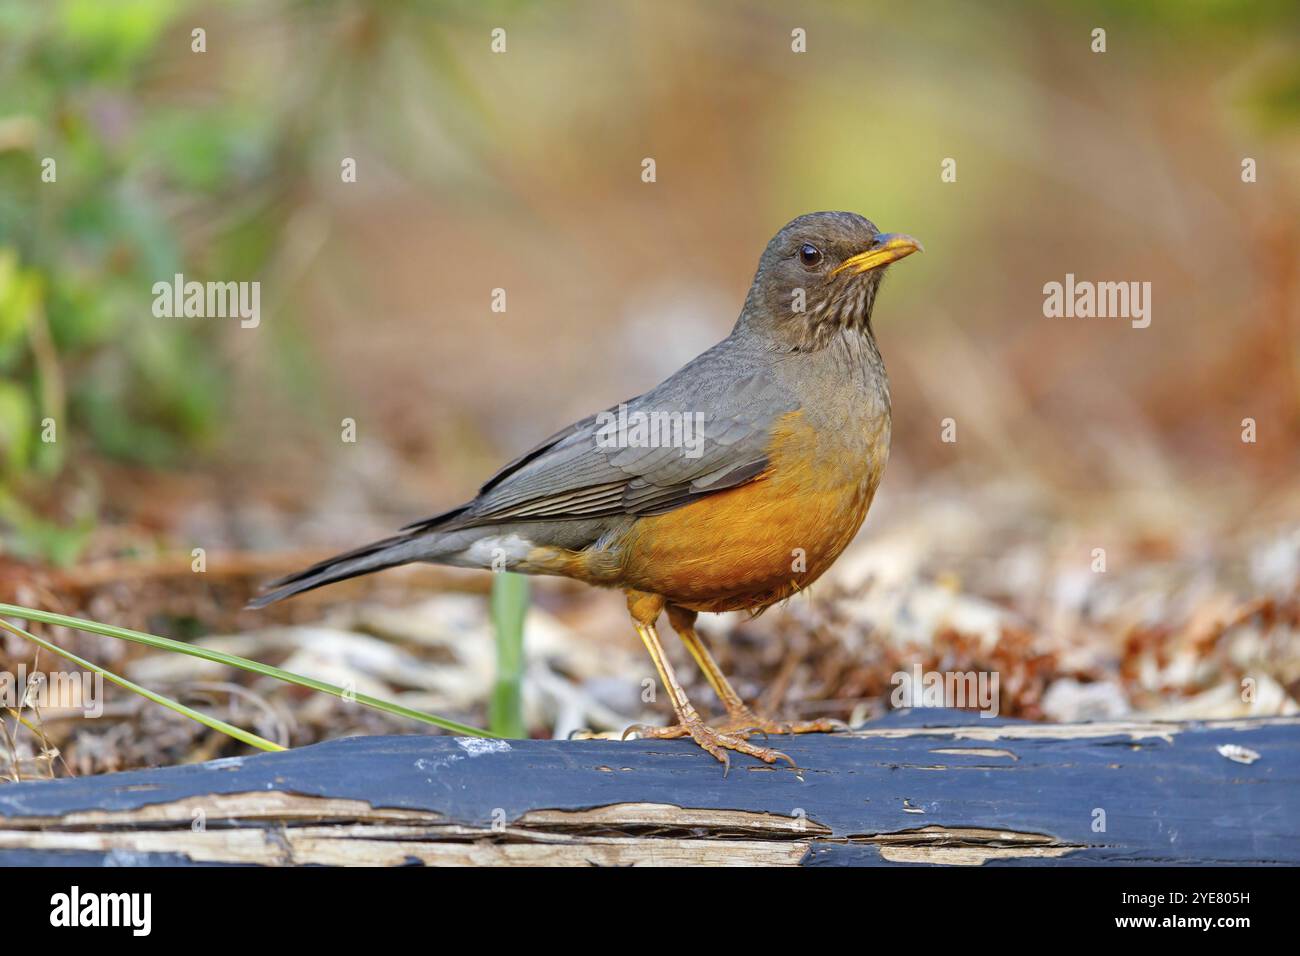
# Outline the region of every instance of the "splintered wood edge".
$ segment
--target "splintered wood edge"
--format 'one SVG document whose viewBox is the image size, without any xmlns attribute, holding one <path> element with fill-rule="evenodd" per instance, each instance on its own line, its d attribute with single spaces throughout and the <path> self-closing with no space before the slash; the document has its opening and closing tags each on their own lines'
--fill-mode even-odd
<svg viewBox="0 0 1300 956">
<path fill-rule="evenodd" d="M 271 791 L 200 796 L 123 811 L 79 811 L 60 818 L 18 818 L 0 828 L 0 849 L 36 852 L 99 852 L 120 865 L 147 861 L 151 854 L 181 855 L 194 862 L 272 865 L 517 865 L 521 866 L 616 865 L 796 866 L 802 862 L 814 844 L 875 845 L 886 862 L 971 866 L 995 859 L 1059 857 L 1086 847 L 1061 843 L 1048 835 L 987 828 L 929 826 L 903 831 L 827 839 L 832 831 L 816 821 L 770 813 L 678 807 L 670 804 L 618 803 L 581 810 L 537 810 L 526 812 L 511 825 L 482 827 L 453 824 L 433 812 L 373 808 L 364 802 Z M 609 832 L 623 829 L 706 830 L 714 835 L 627 835 Z M 287 826 L 207 827 L 219 823 L 291 823 Z M 203 825 L 193 826 L 201 809 Z"/>
<path fill-rule="evenodd" d="M 365 801 L 311 796 L 281 791 L 253 791 L 236 793 L 202 795 L 125 810 L 76 810 L 58 817 L 16 817 L 3 820 L 4 828 L 18 830 L 64 830 L 142 827 L 152 825 L 190 825 L 201 816 L 205 824 L 223 822 L 272 822 L 303 823 L 328 821 L 446 826 L 445 816 L 434 812 L 393 808 L 375 808 Z M 724 832 L 818 836 L 830 836 L 831 828 L 810 819 L 763 812 L 682 807 L 655 803 L 620 803 L 584 809 L 545 809 L 525 811 L 514 823 L 514 829 L 580 831 L 631 829 L 703 829 Z"/>
<path fill-rule="evenodd" d="M 58 828 L 64 830 L 99 827 L 136 827 L 150 825 L 190 825 L 201 817 L 205 823 L 224 822 L 315 822 L 333 820 L 384 823 L 408 822 L 435 825 L 446 819 L 436 812 L 395 808 L 376 808 L 361 800 L 312 796 L 283 791 L 252 791 L 233 793 L 200 795 L 122 810 L 77 810 L 55 817 L 16 817 L 0 818 L 0 827 L 18 830 Z"/>
<path fill-rule="evenodd" d="M 881 857 L 888 862 L 956 866 L 980 866 L 991 860 L 1020 859 L 1053 859 L 1062 857 L 1080 848 L 1067 846 L 1019 848 L 955 846 L 945 847 L 906 847 L 890 846 L 880 848 Z"/>
<path fill-rule="evenodd" d="M 887 862 L 957 866 L 979 866 L 991 860 L 1024 859 L 1055 859 L 1089 848 L 1081 844 L 1065 843 L 1047 834 L 973 827 L 952 827 L 932 825 L 917 829 L 873 834 L 849 838 L 848 843 L 870 843 L 878 846 L 881 857 Z"/>
<path fill-rule="evenodd" d="M 682 807 L 669 804 L 647 803 L 620 803 L 586 809 L 574 810 L 545 809 L 528 811 L 514 822 L 517 827 L 526 827 L 575 829 L 672 828 L 704 828 L 722 831 L 819 836 L 829 836 L 833 832 L 829 827 L 807 818 L 762 812 Z"/>
<path fill-rule="evenodd" d="M 390 866 L 420 863 L 431 865 L 502 865 L 525 866 L 619 865 L 799 866 L 815 842 L 797 840 L 600 836 L 552 833 L 516 827 L 480 828 L 450 825 L 435 827 L 355 824 L 280 828 L 83 831 L 0 831 L 0 849 L 36 852 L 99 852 L 118 865 L 147 862 L 151 854 L 182 855 L 193 862 L 269 865 L 351 865 Z M 884 861 L 975 867 L 991 860 L 1058 858 L 1087 847 L 1060 843 L 1045 835 L 974 828 L 929 826 L 918 830 L 816 842 L 821 845 L 875 845 Z"/>
<path fill-rule="evenodd" d="M 1268 726 L 1300 726 L 1300 717 L 1281 717 L 1264 721 L 1251 718 L 1200 722 L 1166 721 L 1111 721 L 1077 724 L 1017 724 L 984 726 L 977 724 L 957 726 L 874 728 L 867 727 L 848 731 L 845 735 L 863 739 L 873 738 L 892 739 L 919 737 L 943 737 L 984 741 L 1041 739 L 1052 740 L 1069 740 L 1127 736 L 1133 740 L 1158 738 L 1172 744 L 1174 736 L 1192 729 L 1249 731 Z"/>
<path fill-rule="evenodd" d="M 993 846 L 1048 846 L 1064 849 L 1082 849 L 1082 846 L 1063 844 L 1055 838 L 1045 834 L 975 827 L 948 827 L 937 824 L 914 829 L 877 833 L 851 839 L 857 842 L 871 842 L 881 844 L 902 844 L 918 846 L 929 846 L 963 844 L 985 844 Z"/>
<path fill-rule="evenodd" d="M 935 754 L 969 756 L 980 756 L 1009 759 L 1013 761 L 1018 761 L 1019 757 L 1009 750 L 994 748 L 983 748 L 973 747 L 967 748 L 955 747 L 933 749 L 928 752 Z"/>
<path fill-rule="evenodd" d="M 408 864 L 550 866 L 583 865 L 720 865 L 797 866 L 810 847 L 803 842 L 694 839 L 583 838 L 557 842 L 504 842 L 488 840 L 441 841 L 358 838 L 291 829 L 279 830 L 249 829 L 191 831 L 143 831 L 23 833 L 0 831 L 0 850 L 102 852 L 119 865 L 147 861 L 150 854 L 182 855 L 194 862 L 274 865 L 393 866 Z M 491 831 L 477 831 L 479 836 L 492 836 Z"/>
</svg>

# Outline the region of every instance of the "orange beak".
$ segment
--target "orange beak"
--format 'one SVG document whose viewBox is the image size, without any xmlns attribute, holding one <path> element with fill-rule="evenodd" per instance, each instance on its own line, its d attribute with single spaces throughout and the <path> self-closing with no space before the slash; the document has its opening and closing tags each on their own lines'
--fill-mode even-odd
<svg viewBox="0 0 1300 956">
<path fill-rule="evenodd" d="M 858 275 L 894 262 L 923 249 L 921 243 L 909 235 L 897 233 L 879 234 L 870 248 L 847 259 L 832 271 L 832 276 L 846 269 L 852 269 Z"/>
</svg>

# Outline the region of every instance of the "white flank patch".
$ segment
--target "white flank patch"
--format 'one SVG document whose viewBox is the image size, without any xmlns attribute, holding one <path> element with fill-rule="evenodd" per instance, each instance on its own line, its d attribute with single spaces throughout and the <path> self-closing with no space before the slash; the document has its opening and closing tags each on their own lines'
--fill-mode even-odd
<svg viewBox="0 0 1300 956">
<path fill-rule="evenodd" d="M 463 567 L 478 568 L 492 568 L 499 567 L 503 559 L 506 569 L 512 568 L 526 557 L 535 546 L 532 542 L 515 533 L 488 537 L 477 540 L 468 548 L 451 558 L 448 563 Z"/>
</svg>

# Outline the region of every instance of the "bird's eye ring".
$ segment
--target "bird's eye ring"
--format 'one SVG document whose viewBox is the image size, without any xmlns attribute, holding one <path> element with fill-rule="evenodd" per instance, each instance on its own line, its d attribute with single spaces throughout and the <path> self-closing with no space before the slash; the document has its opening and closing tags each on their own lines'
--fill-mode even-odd
<svg viewBox="0 0 1300 956">
<path fill-rule="evenodd" d="M 805 243 L 800 247 L 799 254 L 801 263 L 807 268 L 813 268 L 820 264 L 823 257 L 821 251 L 816 247 L 809 243 Z"/>
</svg>

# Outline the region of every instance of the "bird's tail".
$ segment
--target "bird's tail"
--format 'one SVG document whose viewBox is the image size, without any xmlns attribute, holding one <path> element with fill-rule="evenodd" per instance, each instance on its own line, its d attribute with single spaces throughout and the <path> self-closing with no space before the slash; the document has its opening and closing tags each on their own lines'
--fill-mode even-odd
<svg viewBox="0 0 1300 956">
<path fill-rule="evenodd" d="M 444 549 L 438 546 L 439 535 L 424 532 L 399 534 L 326 559 L 305 569 L 271 582 L 267 586 L 270 590 L 249 601 L 248 607 L 256 609 L 325 585 L 411 562 L 435 560 Z"/>
</svg>

